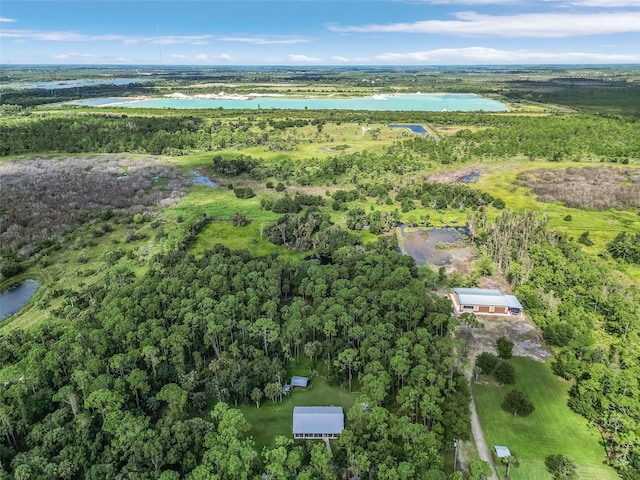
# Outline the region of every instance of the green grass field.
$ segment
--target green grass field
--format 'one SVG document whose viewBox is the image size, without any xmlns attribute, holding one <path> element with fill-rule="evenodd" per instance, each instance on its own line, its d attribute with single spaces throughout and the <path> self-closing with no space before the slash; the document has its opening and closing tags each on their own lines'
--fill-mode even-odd
<svg viewBox="0 0 640 480">
<path fill-rule="evenodd" d="M 560 163 L 537 161 L 533 162 L 493 165 L 486 173 L 482 173 L 475 184 L 478 188 L 504 200 L 508 208 L 518 211 L 523 210 L 536 211 L 547 214 L 550 228 L 557 228 L 577 238 L 584 231 L 590 231 L 590 237 L 596 244 L 590 249 L 590 253 L 598 253 L 605 245 L 609 241 L 622 231 L 640 231 L 640 221 L 636 212 L 630 210 L 624 211 L 612 210 L 590 210 L 566 207 L 561 202 L 546 203 L 538 201 L 530 188 L 514 185 L 517 175 L 522 172 L 541 169 L 552 170 L 563 170 L 569 168 L 593 167 L 594 162 L 568 162 Z M 563 220 L 567 215 L 571 215 L 572 221 Z"/>
<path fill-rule="evenodd" d="M 569 455 L 579 466 L 579 477 L 584 480 L 613 480 L 619 478 L 613 469 L 603 464 L 605 451 L 600 444 L 600 434 L 596 429 L 588 425 L 586 420 L 568 408 L 567 402 L 570 383 L 559 380 L 551 371 L 549 363 L 540 363 L 528 358 L 515 357 L 510 361 L 516 369 L 516 383 L 513 387 L 525 392 L 535 407 L 535 411 L 527 417 L 516 417 L 501 409 L 500 405 L 505 395 L 512 387 L 493 384 L 473 384 L 473 393 L 485 437 L 490 448 L 495 445 L 506 445 L 520 462 L 519 467 L 511 469 L 510 475 L 513 480 L 551 480 L 552 478 L 546 471 L 544 461 L 547 456 L 554 454 Z M 499 474 L 504 478 L 505 466 L 498 466 Z"/>
<path fill-rule="evenodd" d="M 271 443 L 276 436 L 280 435 L 292 437 L 292 422 L 294 406 L 342 406 L 346 414 L 354 403 L 358 395 L 357 393 L 350 393 L 339 387 L 329 385 L 324 377 L 320 376 L 313 379 L 308 389 L 301 389 L 293 391 L 279 403 L 264 398 L 259 409 L 255 405 L 239 407 L 246 419 L 252 425 L 249 435 L 254 437 L 257 451 L 261 452 L 263 448 Z M 308 374 L 308 368 L 303 372 L 299 372 Z"/>
</svg>

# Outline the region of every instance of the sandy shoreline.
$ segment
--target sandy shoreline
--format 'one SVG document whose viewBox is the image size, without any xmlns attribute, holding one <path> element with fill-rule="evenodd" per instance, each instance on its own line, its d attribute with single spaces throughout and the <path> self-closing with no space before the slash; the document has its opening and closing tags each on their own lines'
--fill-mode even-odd
<svg viewBox="0 0 640 480">
<path fill-rule="evenodd" d="M 267 97 L 285 97 L 285 94 L 268 93 L 270 94 L 250 93 L 246 95 L 236 94 L 229 94 L 222 92 L 211 94 L 202 94 L 188 95 L 178 92 L 164 95 L 164 98 L 176 99 L 180 100 L 182 99 L 186 100 L 193 99 L 216 100 L 250 100 L 254 98 Z"/>
</svg>

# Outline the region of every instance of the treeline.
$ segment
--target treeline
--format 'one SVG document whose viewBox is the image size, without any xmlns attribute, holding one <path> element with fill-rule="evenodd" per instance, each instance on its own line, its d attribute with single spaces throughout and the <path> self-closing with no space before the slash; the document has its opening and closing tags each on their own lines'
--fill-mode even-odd
<svg viewBox="0 0 640 480">
<path fill-rule="evenodd" d="M 101 97 L 123 97 L 144 95 L 148 95 L 152 89 L 153 84 L 145 82 L 146 83 L 133 83 L 125 85 L 98 85 L 78 87 L 50 89 L 40 88 L 5 90 L 0 96 L 0 105 L 16 105 L 24 107 L 31 107 L 46 104 Z"/>
<path fill-rule="evenodd" d="M 468 208 L 474 210 L 492 204 L 498 208 L 504 208 L 504 202 L 500 199 L 496 199 L 489 194 L 469 187 L 465 185 L 451 185 L 438 183 L 422 182 L 424 183 L 407 185 L 399 189 L 395 200 L 401 203 L 403 211 L 409 211 L 415 208 L 414 200 L 419 200 L 423 207 L 431 208 L 435 210 L 440 210 L 448 208 L 461 209 Z"/>
<path fill-rule="evenodd" d="M 552 115 L 539 117 L 510 115 L 467 114 L 440 120 L 442 125 L 460 125 L 472 127 L 485 127 L 478 130 L 464 129 L 438 143 L 422 137 L 404 141 L 401 145 L 413 152 L 425 154 L 444 164 L 481 158 L 501 158 L 522 157 L 532 160 L 564 161 L 596 159 L 624 163 L 638 157 L 640 153 L 640 119 L 617 117 L 607 117 L 595 115 Z M 450 162 L 441 162 L 448 157 Z"/>
<path fill-rule="evenodd" d="M 101 284 L 81 293 L 68 292 L 57 315 L 63 322 L 45 322 L 27 331 L 14 330 L 0 337 L 0 363 L 6 382 L 0 386 L 1 470 L 17 479 L 108 478 L 131 476 L 142 479 L 259 478 L 264 474 L 280 478 L 337 479 L 346 473 L 364 478 L 445 478 L 442 454 L 457 439 L 469 438 L 468 385 L 461 373 L 460 347 L 451 332 L 455 325 L 449 301 L 426 293 L 413 261 L 380 244 L 339 248 L 332 252 L 332 264 L 271 257 L 256 258 L 218 246 L 199 259 L 178 250 L 153 260 L 149 273 L 138 279 L 122 265 Z M 257 453 L 241 413 L 227 405 L 256 404 L 266 398 L 276 402 L 281 393 L 286 364 L 307 355 L 312 363 L 325 362 L 329 380 L 348 388 L 356 381 L 361 394 L 349 414 L 332 461 L 324 449 L 280 437 L 262 452 Z M 208 405 L 217 404 L 209 417 Z"/>
<path fill-rule="evenodd" d="M 200 149 L 207 145 L 207 136 L 201 119 L 193 117 L 136 116 L 120 115 L 73 115 L 69 117 L 50 116 L 39 120 L 28 119 L 0 128 L 0 156 L 46 152 L 81 153 L 87 152 L 110 153 L 118 152 L 159 154 L 168 153 L 181 153 L 189 150 Z"/>
<path fill-rule="evenodd" d="M 484 230 L 481 225 L 485 221 L 480 214 L 469 217 L 471 234 L 486 243 L 487 249 L 513 286 L 516 294 L 531 317 L 542 330 L 545 340 L 559 349 L 552 366 L 555 373 L 574 382 L 570 395 L 569 406 L 599 427 L 602 432 L 607 462 L 618 470 L 625 479 L 637 479 L 640 468 L 640 439 L 636 434 L 640 424 L 640 364 L 639 360 L 640 306 L 640 290 L 622 285 L 612 272 L 597 264 L 582 252 L 580 245 L 563 234 L 546 229 L 546 219 L 539 219 L 531 212 L 519 215 L 506 211 Z"/>
<path fill-rule="evenodd" d="M 437 127 L 453 125 L 470 128 L 460 130 L 454 135 L 438 139 L 418 137 L 396 143 L 381 154 L 362 152 L 337 156 L 330 160 L 310 159 L 294 166 L 284 161 L 277 166 L 293 174 L 299 183 L 324 180 L 351 173 L 353 167 L 364 173 L 373 162 L 376 174 L 385 173 L 402 174 L 425 168 L 429 162 L 447 164 L 487 158 L 507 158 L 542 159 L 556 161 L 597 159 L 603 161 L 626 163 L 640 156 L 640 122 L 633 118 L 578 115 L 527 116 L 479 113 L 405 112 L 310 112 L 292 114 L 265 112 L 246 117 L 244 112 L 190 110 L 179 116 L 171 112 L 133 113 L 111 108 L 108 114 L 82 114 L 78 112 L 63 116 L 53 115 L 42 118 L 23 117 L 19 122 L 6 122 L 0 130 L 0 155 L 7 155 L 53 151 L 78 152 L 133 152 L 181 154 L 193 151 L 204 151 L 261 146 L 268 151 L 294 151 L 301 141 L 313 141 L 313 138 L 302 139 L 296 129 L 301 125 L 317 124 L 319 136 L 325 122 L 339 123 L 352 122 L 360 124 L 410 122 L 429 123 Z"/>
<path fill-rule="evenodd" d="M 515 81 L 507 83 L 509 88 L 501 91 L 502 95 L 511 100 L 523 100 L 541 103 L 565 105 L 583 112 L 590 112 L 632 115 L 640 118 L 640 86 L 635 82 L 631 82 L 624 78 L 617 80 L 597 80 L 589 81 L 583 78 L 575 78 L 573 79 L 552 79 L 544 81 Z"/>
</svg>

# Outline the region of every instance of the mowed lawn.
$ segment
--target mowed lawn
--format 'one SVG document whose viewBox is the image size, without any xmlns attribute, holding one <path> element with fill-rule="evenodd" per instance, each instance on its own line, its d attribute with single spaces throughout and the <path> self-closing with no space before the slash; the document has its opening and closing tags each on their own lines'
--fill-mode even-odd
<svg viewBox="0 0 640 480">
<path fill-rule="evenodd" d="M 276 436 L 281 435 L 292 438 L 292 422 L 294 406 L 342 406 L 346 417 L 346 413 L 353 405 L 358 394 L 349 392 L 339 387 L 329 385 L 324 377 L 317 377 L 312 379 L 309 389 L 298 389 L 292 392 L 280 402 L 263 399 L 260 408 L 256 408 L 255 404 L 239 407 L 246 419 L 252 425 L 249 435 L 253 436 L 256 444 L 256 451 L 262 452 L 263 447 L 271 444 Z"/>
<path fill-rule="evenodd" d="M 613 469 L 603 464 L 605 451 L 600 442 L 601 436 L 595 428 L 589 426 L 585 419 L 572 411 L 567 405 L 570 383 L 562 381 L 552 373 L 549 363 L 541 363 L 527 358 L 515 357 L 509 361 L 514 365 L 516 372 L 516 386 L 500 386 L 488 384 L 473 384 L 473 393 L 478 413 L 487 443 L 491 450 L 495 444 L 507 446 L 520 462 L 520 467 L 511 469 L 510 475 L 513 480 L 552 480 L 551 476 L 547 473 L 544 462 L 546 457 L 553 454 L 564 454 L 572 458 L 579 466 L 579 477 L 584 480 L 613 480 L 619 478 Z M 507 392 L 513 388 L 524 391 L 535 406 L 535 411 L 527 417 L 515 417 L 501 409 L 500 405 Z M 505 466 L 498 466 L 499 475 L 504 478 Z"/>
</svg>

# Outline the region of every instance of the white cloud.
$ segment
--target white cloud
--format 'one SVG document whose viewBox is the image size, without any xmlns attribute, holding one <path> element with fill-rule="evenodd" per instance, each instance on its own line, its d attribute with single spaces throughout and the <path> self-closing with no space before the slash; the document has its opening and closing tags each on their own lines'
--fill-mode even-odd
<svg viewBox="0 0 640 480">
<path fill-rule="evenodd" d="M 229 61 L 233 60 L 232 56 L 228 54 L 224 53 L 221 54 L 216 57 L 221 60 L 228 61 Z"/>
<path fill-rule="evenodd" d="M 16 22 L 16 20 L 11 18 L 4 17 L 0 17 L 0 23 L 12 23 Z"/>
<path fill-rule="evenodd" d="M 402 53 L 388 53 L 376 56 L 377 61 L 397 64 L 408 63 L 432 64 L 436 65 L 441 64 L 519 64 L 523 63 L 532 64 L 565 64 L 588 63 L 635 63 L 640 62 L 640 54 L 607 54 L 583 52 L 544 52 L 525 50 L 503 50 L 481 47 L 469 47 L 453 49 L 438 49 L 425 51 Z"/>
<path fill-rule="evenodd" d="M 235 42 L 256 44 L 260 45 L 275 44 L 293 44 L 306 43 L 310 41 L 299 37 L 275 37 L 271 38 L 257 37 L 235 37 L 231 36 L 229 37 L 222 37 L 218 38 L 219 41 L 230 42 Z"/>
<path fill-rule="evenodd" d="M 604 8 L 636 7 L 640 7 L 640 0 L 573 0 L 568 3 L 576 6 Z"/>
<path fill-rule="evenodd" d="M 62 63 L 94 64 L 113 64 L 120 63 L 118 64 L 133 63 L 132 59 L 123 57 L 109 56 L 104 56 L 92 54 L 85 54 L 70 52 L 71 53 L 66 53 L 55 55 L 52 58 Z"/>
<path fill-rule="evenodd" d="M 94 42 L 105 41 L 120 42 L 126 44 L 161 44 L 165 45 L 174 44 L 186 44 L 199 45 L 206 44 L 212 37 L 211 35 L 157 36 L 139 36 L 112 34 L 102 35 L 89 35 L 81 33 L 69 31 L 47 31 L 33 30 L 11 29 L 2 29 L 0 32 L 0 37 L 15 39 L 43 41 L 66 42 Z"/>
<path fill-rule="evenodd" d="M 605 8 L 635 7 L 640 6 L 640 0 L 393 0 L 398 2 L 437 5 L 458 5 L 473 6 L 496 5 L 527 5 L 544 4 L 545 6 L 558 7 L 575 6 Z"/>
<path fill-rule="evenodd" d="M 424 3 L 438 5 L 484 5 L 507 4 L 514 4 L 521 3 L 522 0 L 398 0 L 401 1 L 405 1 L 411 3 Z"/>
<path fill-rule="evenodd" d="M 177 44 L 186 44 L 199 45 L 206 44 L 211 37 L 210 35 L 194 35 L 192 36 L 160 36 L 155 39 L 151 39 L 151 43 L 164 44 L 162 45 Z M 148 43 L 150 37 L 144 37 L 140 40 L 143 42 L 147 41 Z"/>
<path fill-rule="evenodd" d="M 349 60 L 348 58 L 341 56 L 332 56 L 331 59 L 332 60 L 340 62 L 348 62 Z"/>
<path fill-rule="evenodd" d="M 640 12 L 601 13 L 585 14 L 551 13 L 532 13 L 513 15 L 484 15 L 473 12 L 460 12 L 455 14 L 456 20 L 429 20 L 410 23 L 380 24 L 372 24 L 360 26 L 329 26 L 331 30 L 338 32 L 385 33 L 444 34 L 462 36 L 534 37 L 541 38 L 567 37 L 572 36 L 640 32 Z"/>
<path fill-rule="evenodd" d="M 318 63 L 322 61 L 323 60 L 319 58 L 296 54 L 291 54 L 287 56 L 289 60 L 294 62 L 309 63 Z"/>
</svg>

